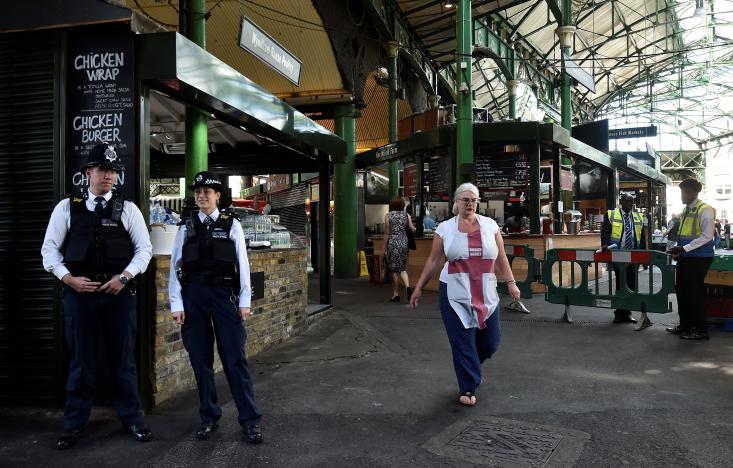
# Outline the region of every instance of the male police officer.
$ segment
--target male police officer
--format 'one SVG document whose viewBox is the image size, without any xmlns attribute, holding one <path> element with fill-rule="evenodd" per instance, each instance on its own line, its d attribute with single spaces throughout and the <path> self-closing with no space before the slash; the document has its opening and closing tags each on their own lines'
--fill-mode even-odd
<svg viewBox="0 0 733 468">
<path fill-rule="evenodd" d="M 67 385 L 67 397 L 62 434 L 56 445 L 59 450 L 70 449 L 76 441 L 89 419 L 94 393 L 97 346 L 104 344 L 116 392 L 114 405 L 124 430 L 140 442 L 152 440 L 152 433 L 144 425 L 141 415 L 134 355 L 137 318 L 133 278 L 146 269 L 151 257 L 152 249 L 146 224 L 139 209 L 120 194 L 112 191 L 119 171 L 124 170 L 112 145 L 98 144 L 91 151 L 88 161 L 81 169 L 89 181 L 88 195 L 75 195 L 58 203 L 51 216 L 42 248 L 43 267 L 64 282 L 63 303 L 66 337 L 71 357 Z"/>
<path fill-rule="evenodd" d="M 601 235 L 602 249 L 646 249 L 645 237 L 643 233 L 643 219 L 641 214 L 633 209 L 634 197 L 628 194 L 622 194 L 620 198 L 621 209 L 608 210 L 604 218 Z M 638 266 L 630 263 L 626 267 L 625 273 L 627 286 L 632 291 L 636 291 L 636 270 Z M 635 323 L 638 321 L 632 317 L 630 310 L 618 309 L 614 311 L 615 317 L 612 323 Z M 621 289 L 620 271 L 618 267 L 613 265 L 616 277 L 616 288 Z"/>
<path fill-rule="evenodd" d="M 698 195 L 702 188 L 701 183 L 694 179 L 687 179 L 680 182 L 681 198 L 686 207 L 681 215 L 676 246 L 667 251 L 677 258 L 676 273 L 676 288 L 680 325 L 666 330 L 686 340 L 705 340 L 709 339 L 702 302 L 704 291 L 704 279 L 714 257 L 714 233 L 715 211 L 711 206 L 698 199 Z"/>
</svg>

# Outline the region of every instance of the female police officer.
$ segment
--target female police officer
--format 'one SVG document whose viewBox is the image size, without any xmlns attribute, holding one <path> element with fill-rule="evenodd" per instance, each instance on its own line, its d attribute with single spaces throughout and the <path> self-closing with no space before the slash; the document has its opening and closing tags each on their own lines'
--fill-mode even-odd
<svg viewBox="0 0 733 468">
<path fill-rule="evenodd" d="M 216 337 L 218 351 L 231 392 L 239 412 L 239 420 L 247 440 L 254 444 L 262 442 L 259 422 L 261 415 L 255 404 L 253 387 L 244 349 L 246 334 L 241 322 L 250 314 L 251 293 L 248 261 L 244 236 L 240 223 L 230 214 L 220 213 L 217 207 L 221 195 L 222 185 L 217 175 L 204 170 L 195 176 L 193 187 L 196 203 L 200 211 L 192 216 L 179 229 L 172 251 L 169 284 L 169 295 L 173 317 L 182 326 L 181 333 L 196 379 L 199 393 L 201 425 L 195 433 L 196 439 L 208 439 L 216 429 L 222 413 L 217 401 L 213 367 L 213 344 Z"/>
</svg>

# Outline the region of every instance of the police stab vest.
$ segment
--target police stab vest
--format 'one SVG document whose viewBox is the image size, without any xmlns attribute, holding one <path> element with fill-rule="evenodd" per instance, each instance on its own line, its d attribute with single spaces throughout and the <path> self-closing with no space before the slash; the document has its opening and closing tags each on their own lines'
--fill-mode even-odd
<svg viewBox="0 0 733 468">
<path fill-rule="evenodd" d="M 227 213 L 220 213 L 218 219 L 207 229 L 199 218 L 198 214 L 194 214 L 186 223 L 187 230 L 186 239 L 182 247 L 182 267 L 185 273 L 207 274 L 216 277 L 225 277 L 238 278 L 237 269 L 238 261 L 234 241 L 229 237 L 231 228 L 236 217 Z"/>
<path fill-rule="evenodd" d="M 77 276 L 84 274 L 121 274 L 129 264 L 133 256 L 133 248 L 131 239 L 121 220 L 122 211 L 124 206 L 124 196 L 115 192 L 112 197 L 107 203 L 100 217 L 87 209 L 86 203 L 87 199 L 86 195 L 75 195 L 70 197 L 70 225 L 64 249 L 64 263 L 72 275 Z"/>
<path fill-rule="evenodd" d="M 608 210 L 607 215 L 612 227 L 611 232 L 611 242 L 621 246 L 623 231 L 623 226 L 624 220 L 622 211 L 618 208 L 613 210 Z M 641 241 L 641 235 L 643 224 L 643 219 L 640 213 L 631 210 L 632 221 L 634 229 L 635 245 L 639 245 Z"/>
</svg>

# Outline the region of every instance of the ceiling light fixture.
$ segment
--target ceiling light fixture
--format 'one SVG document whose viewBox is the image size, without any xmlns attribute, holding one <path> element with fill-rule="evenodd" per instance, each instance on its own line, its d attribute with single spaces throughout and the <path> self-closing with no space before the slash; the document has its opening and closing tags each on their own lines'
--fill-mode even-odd
<svg viewBox="0 0 733 468">
<path fill-rule="evenodd" d="M 445 1 L 444 3 L 444 7 L 447 8 L 453 8 L 455 5 L 456 4 L 452 1 Z"/>
</svg>

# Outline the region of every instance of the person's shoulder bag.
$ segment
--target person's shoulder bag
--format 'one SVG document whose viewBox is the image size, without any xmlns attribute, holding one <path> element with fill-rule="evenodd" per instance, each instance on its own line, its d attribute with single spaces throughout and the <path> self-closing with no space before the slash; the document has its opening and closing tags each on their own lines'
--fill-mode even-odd
<svg viewBox="0 0 733 468">
<path fill-rule="evenodd" d="M 406 233 L 408 241 L 408 246 L 409 250 L 416 250 L 416 244 L 414 231 L 410 228 L 409 224 L 406 217 L 405 223 L 406 221 Z M 409 214 L 405 213 L 406 216 L 409 216 Z"/>
</svg>

